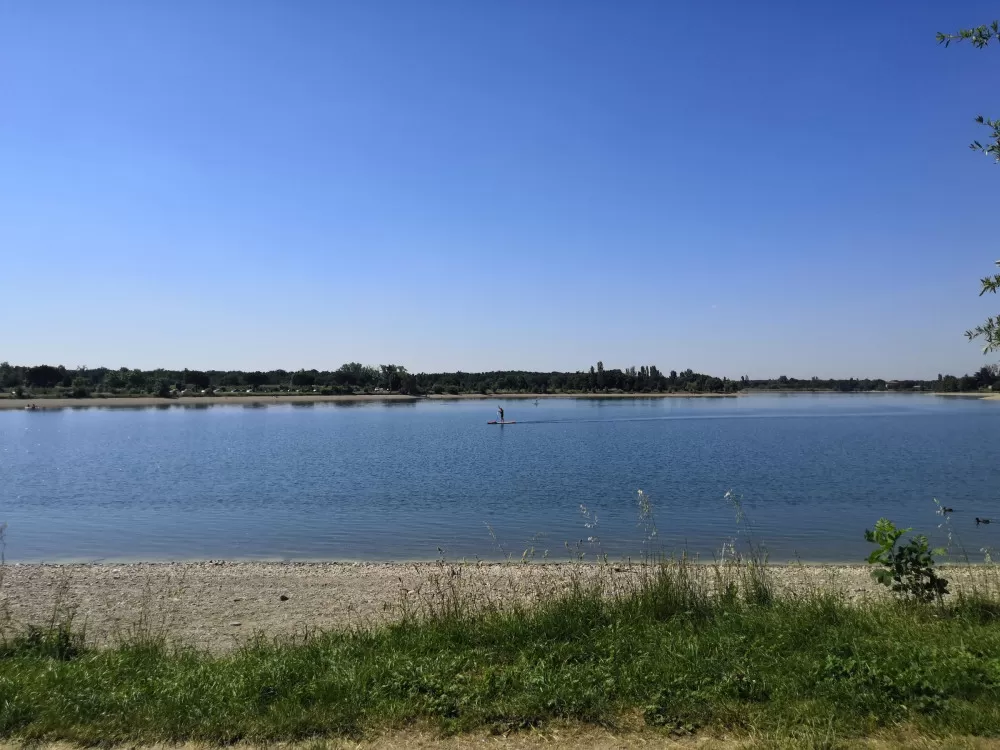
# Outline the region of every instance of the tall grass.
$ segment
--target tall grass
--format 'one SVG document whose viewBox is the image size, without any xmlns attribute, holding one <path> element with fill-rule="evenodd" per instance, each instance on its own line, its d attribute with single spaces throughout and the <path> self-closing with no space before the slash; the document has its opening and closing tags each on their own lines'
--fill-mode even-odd
<svg viewBox="0 0 1000 750">
<path fill-rule="evenodd" d="M 421 722 L 447 732 L 481 729 L 504 733 L 566 719 L 619 728 L 641 725 L 671 735 L 715 732 L 831 746 L 886 728 L 901 726 L 932 734 L 1000 735 L 1000 603 L 995 568 L 976 570 L 973 584 L 929 606 L 882 597 L 852 602 L 828 589 L 796 594 L 780 589 L 738 497 L 729 493 L 741 534 L 710 564 L 654 553 L 657 531 L 650 497 L 639 491 L 637 505 L 647 544 L 642 563 L 608 565 L 594 533 L 596 566 L 566 565 L 565 589 L 546 588 L 507 555 L 510 579 L 538 589 L 511 601 L 469 576 L 470 567 L 440 562 L 417 589 L 401 589 L 394 624 L 270 639 L 260 635 L 234 652 L 215 654 L 170 644 L 151 609 L 110 648 L 92 648 L 72 606 L 58 605 L 49 623 L 26 629 L 0 627 L 0 735 L 25 741 L 62 740 L 88 744 L 201 741 L 216 743 L 289 741 L 315 737 L 353 737 Z M 597 529 L 597 514 L 581 509 L 589 529 Z"/>
<path fill-rule="evenodd" d="M 835 595 L 816 593 L 798 597 L 776 594 L 765 565 L 749 574 L 745 560 L 700 566 L 681 558 L 638 567 L 631 583 L 608 590 L 600 575 L 588 582 L 577 578 L 566 593 L 535 606 L 495 606 L 465 599 L 458 576 L 446 572 L 418 598 L 431 604 L 386 627 L 315 634 L 288 640 L 257 639 L 232 653 L 217 655 L 167 645 L 163 639 L 132 640 L 109 649 L 89 650 L 70 627 L 6 640 L 0 652 L 0 734 L 25 740 L 56 739 L 93 743 L 202 740 L 212 742 L 291 740 L 319 736 L 351 736 L 428 721 L 447 731 L 483 728 L 504 732 L 564 718 L 612 726 L 640 723 L 674 734 L 716 730 L 787 737 L 806 731 L 844 739 L 903 722 L 925 732 L 989 734 L 1000 732 L 1000 608 L 992 601 L 967 597 L 924 608 L 888 600 L 852 605 Z M 761 597 L 759 583 L 771 593 Z"/>
</svg>

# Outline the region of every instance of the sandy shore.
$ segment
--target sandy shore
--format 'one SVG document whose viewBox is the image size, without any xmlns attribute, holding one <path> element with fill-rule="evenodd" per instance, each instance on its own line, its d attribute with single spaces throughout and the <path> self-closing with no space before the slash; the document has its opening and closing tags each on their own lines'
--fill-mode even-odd
<svg viewBox="0 0 1000 750">
<path fill-rule="evenodd" d="M 607 592 L 626 591 L 644 574 L 640 566 L 560 563 L 553 564 L 311 563 L 200 562 L 192 563 L 81 564 L 77 565 L 9 564 L 0 570 L 0 623 L 14 629 L 50 621 L 54 612 L 72 612 L 94 643 L 107 644 L 138 629 L 165 635 L 173 641 L 217 651 L 233 647 L 258 632 L 270 636 L 291 636 L 313 630 L 373 625 L 399 619 L 405 611 L 421 613 L 441 604 L 442 597 L 455 592 L 483 605 L 507 606 L 515 602 L 530 604 L 555 593 L 568 591 L 575 583 L 599 583 Z M 885 594 L 871 580 L 867 567 L 852 565 L 777 565 L 771 567 L 779 589 L 796 595 L 820 589 L 837 592 L 853 601 Z M 697 566 L 706 577 L 712 574 L 709 566 Z"/>
<path fill-rule="evenodd" d="M 960 398 L 980 400 L 1000 400 L 1000 394 L 989 394 L 985 395 L 981 392 L 976 393 L 962 392 L 956 393 L 932 393 L 931 395 L 948 398 Z"/>
<path fill-rule="evenodd" d="M 0 410 L 22 410 L 31 404 L 41 409 L 76 408 L 121 408 L 222 405 L 255 406 L 278 404 L 391 402 L 411 403 L 421 401 L 488 400 L 496 401 L 546 399 L 633 399 L 664 398 L 721 398 L 734 397 L 738 394 L 685 393 L 539 394 L 476 394 L 409 396 L 393 394 L 325 395 L 306 394 L 207 396 L 193 396 L 173 398 L 145 397 L 73 398 L 0 399 Z"/>
</svg>

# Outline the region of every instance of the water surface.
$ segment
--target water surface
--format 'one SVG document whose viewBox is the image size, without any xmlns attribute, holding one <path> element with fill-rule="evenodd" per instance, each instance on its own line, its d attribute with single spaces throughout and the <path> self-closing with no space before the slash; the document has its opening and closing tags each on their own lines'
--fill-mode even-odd
<svg viewBox="0 0 1000 750">
<path fill-rule="evenodd" d="M 567 559 L 571 554 L 635 556 L 650 548 L 648 534 L 638 518 L 637 489 L 644 489 L 654 504 L 657 550 L 711 555 L 739 534 L 733 505 L 723 498 L 730 489 L 739 495 L 758 536 L 776 560 L 857 561 L 868 552 L 862 531 L 883 515 L 943 539 L 933 498 L 955 508 L 951 523 L 964 545 L 978 560 L 980 548 L 1000 545 L 1000 403 L 917 395 L 812 395 L 796 394 L 717 399 L 503 401 L 510 426 L 487 426 L 497 404 L 474 401 L 443 402 L 89 409 L 0 413 L 0 521 L 7 521 L 7 560 L 359 559 L 388 560 L 518 557 L 531 548 L 536 558 Z M 998 518 L 991 526 L 975 527 L 974 516 Z"/>
</svg>

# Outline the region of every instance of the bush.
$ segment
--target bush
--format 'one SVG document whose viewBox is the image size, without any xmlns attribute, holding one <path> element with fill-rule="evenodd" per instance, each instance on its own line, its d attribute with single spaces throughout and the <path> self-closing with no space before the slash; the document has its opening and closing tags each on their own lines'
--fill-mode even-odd
<svg viewBox="0 0 1000 750">
<path fill-rule="evenodd" d="M 90 389 L 91 385 L 90 381 L 82 377 L 77 377 L 72 380 L 71 389 L 71 395 L 75 398 L 85 398 L 90 396 Z"/>
<path fill-rule="evenodd" d="M 889 519 L 882 518 L 876 523 L 874 531 L 865 530 L 865 539 L 878 547 L 868 558 L 868 564 L 877 564 L 883 567 L 872 572 L 873 577 L 880 583 L 891 588 L 897 594 L 923 602 L 934 601 L 947 593 L 948 581 L 935 573 L 933 555 L 925 535 L 912 536 L 907 544 L 896 546 L 900 537 L 912 529 L 897 529 Z M 943 551 L 935 550 L 939 555 Z"/>
</svg>

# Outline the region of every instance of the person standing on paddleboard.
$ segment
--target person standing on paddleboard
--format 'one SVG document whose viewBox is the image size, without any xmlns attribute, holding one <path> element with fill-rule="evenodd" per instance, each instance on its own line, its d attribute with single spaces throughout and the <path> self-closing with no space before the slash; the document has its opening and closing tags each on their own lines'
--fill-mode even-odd
<svg viewBox="0 0 1000 750">
<path fill-rule="evenodd" d="M 498 412 L 499 422 L 504 422 L 504 411 L 502 407 L 498 406 Z"/>
</svg>

